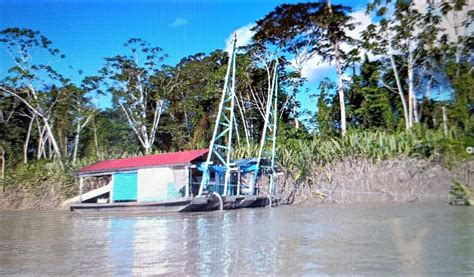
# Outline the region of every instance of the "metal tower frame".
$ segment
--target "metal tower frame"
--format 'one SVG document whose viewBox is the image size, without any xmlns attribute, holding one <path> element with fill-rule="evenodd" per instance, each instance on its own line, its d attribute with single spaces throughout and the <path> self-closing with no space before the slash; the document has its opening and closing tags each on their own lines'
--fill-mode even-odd
<svg viewBox="0 0 474 277">
<path fill-rule="evenodd" d="M 277 73 L 278 65 L 278 61 L 276 58 L 274 66 L 271 87 L 267 97 L 267 101 L 265 117 L 264 128 L 263 127 L 258 157 L 257 161 L 257 165 L 254 177 L 253 185 L 256 185 L 261 168 L 262 159 L 265 158 L 270 161 L 270 168 L 271 172 L 270 177 L 269 189 L 268 193 L 271 195 L 276 195 L 275 184 L 275 173 L 276 140 L 278 116 L 277 104 L 278 100 L 278 78 Z"/>
<path fill-rule="evenodd" d="M 231 172 L 232 136 L 235 122 L 234 115 L 236 81 L 235 77 L 236 71 L 236 47 L 237 37 L 235 33 L 234 35 L 231 52 L 229 58 L 221 99 L 215 125 L 212 139 L 210 143 L 209 150 L 206 161 L 203 165 L 203 175 L 200 186 L 198 196 L 202 196 L 205 188 L 209 183 L 210 179 L 210 172 L 209 167 L 212 163 L 213 160 L 217 160 L 220 166 L 225 167 L 224 188 L 223 195 L 226 197 L 229 187 Z"/>
</svg>

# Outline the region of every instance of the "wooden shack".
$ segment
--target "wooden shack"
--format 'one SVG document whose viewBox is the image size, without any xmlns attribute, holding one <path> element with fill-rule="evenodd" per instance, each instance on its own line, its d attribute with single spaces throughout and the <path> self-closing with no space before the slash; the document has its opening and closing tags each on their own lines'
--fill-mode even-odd
<svg viewBox="0 0 474 277">
<path fill-rule="evenodd" d="M 79 180 L 79 196 L 74 200 L 69 202 L 106 203 L 129 202 L 156 202 L 172 200 L 187 197 L 192 197 L 196 188 L 193 188 L 192 175 L 199 172 L 195 169 L 195 165 L 203 161 L 208 151 L 207 149 L 195 150 L 151 155 L 102 161 L 79 169 L 75 172 Z M 110 176 L 108 184 L 102 187 L 88 191 L 84 191 L 84 179 L 91 177 L 102 177 L 105 176 Z"/>
</svg>

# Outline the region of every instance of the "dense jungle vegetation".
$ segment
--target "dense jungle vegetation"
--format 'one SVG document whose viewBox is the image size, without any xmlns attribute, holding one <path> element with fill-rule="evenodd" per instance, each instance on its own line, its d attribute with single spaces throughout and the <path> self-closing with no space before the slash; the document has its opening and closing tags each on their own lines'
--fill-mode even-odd
<svg viewBox="0 0 474 277">
<path fill-rule="evenodd" d="M 255 23 L 253 44 L 238 49 L 237 76 L 235 158 L 254 155 L 261 134 L 271 67 L 277 57 L 279 64 L 279 99 L 278 162 L 299 176 L 331 161 L 357 157 L 375 161 L 398 157 L 414 157 L 448 163 L 469 157 L 465 152 L 466 146 L 474 146 L 474 80 L 472 63 L 473 35 L 471 26 L 473 14 L 467 0 L 427 1 L 423 11 L 410 1 L 400 0 L 388 2 L 375 0 L 366 9 L 378 19 L 362 31 L 357 39 L 347 34 L 360 23 L 352 21 L 350 7 L 322 2 L 281 5 Z M 18 193 L 46 189 L 53 183 L 62 183 L 61 189 L 67 196 L 74 193 L 73 169 L 100 160 L 119 157 L 208 147 L 223 85 L 228 55 L 223 49 L 184 57 L 176 66 L 168 64 L 166 50 L 138 38 L 132 38 L 124 43 L 123 51 L 97 61 L 103 68 L 94 76 L 85 76 L 79 71 L 82 81 L 76 83 L 54 68 L 55 61 L 67 62 L 67 54 L 55 48 L 53 42 L 32 25 L 32 29 L 11 27 L 0 31 L 0 43 L 11 59 L 12 68 L 0 80 L 0 140 L 1 184 L 3 191 L 14 188 Z M 302 75 L 303 66 L 316 57 L 336 68 L 336 80 L 327 78 L 318 84 L 308 82 Z M 310 86 L 316 86 L 319 94 L 311 96 L 313 109 L 305 109 L 297 99 L 297 95 L 306 94 Z M 109 95 L 112 100 L 110 107 L 98 107 L 97 95 Z"/>
</svg>

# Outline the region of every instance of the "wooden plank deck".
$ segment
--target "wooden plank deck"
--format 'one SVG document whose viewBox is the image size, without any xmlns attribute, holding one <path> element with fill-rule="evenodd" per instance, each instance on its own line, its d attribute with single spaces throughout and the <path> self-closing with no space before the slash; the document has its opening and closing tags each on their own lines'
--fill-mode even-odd
<svg viewBox="0 0 474 277">
<path fill-rule="evenodd" d="M 110 192 L 111 188 L 112 187 L 110 183 L 106 185 L 97 189 L 90 191 L 86 193 L 82 194 L 82 201 L 86 201 L 88 200 Z M 66 200 L 61 203 L 61 206 L 64 207 L 77 203 L 79 203 L 80 199 L 80 196 L 77 196 Z"/>
</svg>

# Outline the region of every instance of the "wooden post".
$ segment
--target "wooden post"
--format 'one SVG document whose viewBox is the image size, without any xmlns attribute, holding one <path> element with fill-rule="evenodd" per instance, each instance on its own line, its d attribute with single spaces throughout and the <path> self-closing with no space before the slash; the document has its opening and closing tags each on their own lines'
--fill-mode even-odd
<svg viewBox="0 0 474 277">
<path fill-rule="evenodd" d="M 448 122 L 446 107 L 443 103 L 442 108 L 442 114 L 443 128 L 444 134 L 447 138 L 448 134 L 448 124 L 447 120 Z"/>
<path fill-rule="evenodd" d="M 79 177 L 79 203 L 82 203 L 83 186 L 83 177 Z"/>
<path fill-rule="evenodd" d="M 190 187 L 192 179 L 190 178 L 191 174 L 191 170 L 190 167 L 187 166 L 185 167 L 187 175 L 187 180 L 188 180 L 186 185 L 185 186 L 185 197 L 189 197 L 190 191 Z"/>
<path fill-rule="evenodd" d="M 114 174 L 112 174 L 111 177 L 111 184 L 109 196 L 109 203 L 113 203 L 113 199 L 114 183 Z"/>
<path fill-rule="evenodd" d="M 237 196 L 240 196 L 241 184 L 241 172 L 239 169 L 237 172 Z"/>
</svg>

